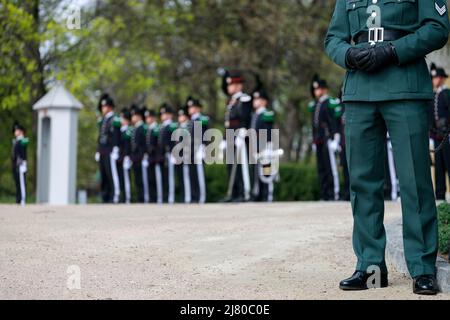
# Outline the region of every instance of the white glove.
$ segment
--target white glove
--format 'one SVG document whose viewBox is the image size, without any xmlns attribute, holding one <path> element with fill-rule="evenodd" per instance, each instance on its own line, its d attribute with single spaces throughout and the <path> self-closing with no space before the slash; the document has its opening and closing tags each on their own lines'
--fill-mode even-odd
<svg viewBox="0 0 450 320">
<path fill-rule="evenodd" d="M 125 170 L 130 170 L 132 166 L 132 162 L 129 156 L 126 156 L 124 157 L 123 166 Z"/>
<path fill-rule="evenodd" d="M 315 155 L 317 152 L 317 145 L 316 144 L 312 144 L 312 151 Z"/>
<path fill-rule="evenodd" d="M 27 172 L 28 171 L 27 168 L 27 162 L 25 161 L 23 161 L 19 168 L 20 172 L 23 174 Z"/>
<path fill-rule="evenodd" d="M 201 145 L 196 152 L 195 156 L 196 158 L 196 164 L 201 164 L 205 158 L 205 146 L 203 145 Z"/>
<path fill-rule="evenodd" d="M 240 136 L 239 135 L 236 139 L 236 142 L 235 143 L 237 148 L 241 149 L 241 148 L 245 147 L 245 139 L 244 139 Z"/>
<path fill-rule="evenodd" d="M 149 164 L 148 155 L 145 155 L 142 161 L 142 165 L 144 168 L 148 168 L 149 166 Z"/>
<path fill-rule="evenodd" d="M 337 152 L 341 152 L 342 150 L 339 143 L 335 140 L 331 140 L 330 142 L 329 140 L 329 146 L 332 151 L 336 153 Z"/>
<path fill-rule="evenodd" d="M 95 154 L 95 160 L 96 162 L 100 162 L 100 154 L 101 153 L 97 152 Z"/>
<path fill-rule="evenodd" d="M 224 140 L 220 142 L 219 147 L 220 150 L 225 151 L 227 148 L 227 144 L 226 140 Z"/>
<path fill-rule="evenodd" d="M 340 147 L 341 139 L 341 135 L 338 133 L 337 132 L 334 136 L 334 141 L 336 141 L 336 142 Z"/>
<path fill-rule="evenodd" d="M 118 147 L 114 147 L 112 152 L 111 155 L 112 160 L 116 161 L 118 160 L 120 156 L 119 153 L 119 149 Z"/>
<path fill-rule="evenodd" d="M 172 154 L 171 155 L 170 153 L 169 158 L 170 163 L 175 165 L 177 164 L 177 160 L 175 156 Z"/>
</svg>

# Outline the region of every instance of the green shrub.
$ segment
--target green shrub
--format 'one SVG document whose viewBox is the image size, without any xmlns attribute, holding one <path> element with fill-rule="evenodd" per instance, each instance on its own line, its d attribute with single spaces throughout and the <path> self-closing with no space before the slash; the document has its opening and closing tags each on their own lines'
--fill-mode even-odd
<svg viewBox="0 0 450 320">
<path fill-rule="evenodd" d="M 291 163 L 289 164 L 281 164 L 280 169 L 280 181 L 275 186 L 275 201 L 314 201 L 319 199 L 320 195 L 316 166 L 314 165 L 298 163 Z M 228 185 L 228 177 L 227 170 L 225 165 L 208 165 L 206 169 L 207 188 L 208 202 L 216 202 L 225 197 Z"/>
<path fill-rule="evenodd" d="M 444 203 L 438 206 L 438 210 L 439 232 L 439 247 L 440 253 L 445 254 L 449 253 L 450 235 L 450 203 Z"/>
</svg>

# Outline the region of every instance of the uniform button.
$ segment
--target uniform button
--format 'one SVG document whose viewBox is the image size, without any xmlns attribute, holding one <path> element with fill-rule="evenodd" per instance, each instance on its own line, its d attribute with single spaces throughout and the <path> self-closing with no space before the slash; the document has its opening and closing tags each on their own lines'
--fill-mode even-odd
<svg viewBox="0 0 450 320">
<path fill-rule="evenodd" d="M 371 16 L 375 18 L 377 15 L 377 13 L 376 12 L 372 12 Z"/>
</svg>

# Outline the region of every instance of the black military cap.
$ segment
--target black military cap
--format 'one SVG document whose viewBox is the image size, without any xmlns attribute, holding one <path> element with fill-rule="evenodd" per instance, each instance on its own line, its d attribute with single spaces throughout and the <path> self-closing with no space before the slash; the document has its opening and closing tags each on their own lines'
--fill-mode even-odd
<svg viewBox="0 0 450 320">
<path fill-rule="evenodd" d="M 135 105 L 132 105 L 130 109 L 131 116 L 137 115 L 143 118 L 145 117 L 145 111 L 144 109 L 139 107 Z"/>
<path fill-rule="evenodd" d="M 231 72 L 230 70 L 226 76 L 226 81 L 227 85 L 235 84 L 240 83 L 245 83 L 245 80 L 243 74 L 240 70 L 232 70 Z"/>
<path fill-rule="evenodd" d="M 110 95 L 106 93 L 103 93 L 99 101 L 98 108 L 100 111 L 103 106 L 109 106 L 113 108 L 115 107 L 114 101 Z"/>
<path fill-rule="evenodd" d="M 321 88 L 326 89 L 328 88 L 328 84 L 327 84 L 326 80 L 320 79 L 315 81 L 314 81 L 312 85 L 313 89 L 317 89 Z"/>
<path fill-rule="evenodd" d="M 131 113 L 129 109 L 127 108 L 123 108 L 121 111 L 121 116 L 125 119 L 129 121 L 131 121 Z"/>
<path fill-rule="evenodd" d="M 191 96 L 189 97 L 188 98 L 186 102 L 186 108 L 195 107 L 197 107 L 202 108 L 202 104 L 201 104 L 200 100 L 196 99 Z"/>
<path fill-rule="evenodd" d="M 25 128 L 17 122 L 16 121 L 13 125 L 12 129 L 12 133 L 14 134 L 16 130 L 22 130 L 20 131 L 25 132 Z"/>
<path fill-rule="evenodd" d="M 432 62 L 431 69 L 431 75 L 434 79 L 434 77 L 439 77 L 448 78 L 448 74 L 447 76 L 445 69 L 441 68 L 439 68 L 433 63 Z"/>
<path fill-rule="evenodd" d="M 160 115 L 165 114 L 173 114 L 174 112 L 172 107 L 166 103 L 164 103 L 160 108 Z"/>
<path fill-rule="evenodd" d="M 146 110 L 145 115 L 145 117 L 156 117 L 157 115 L 157 113 L 153 110 Z"/>
<path fill-rule="evenodd" d="M 178 116 L 189 116 L 189 114 L 187 110 L 187 108 L 180 108 L 178 111 Z"/>
<path fill-rule="evenodd" d="M 253 92 L 253 98 L 256 99 L 263 99 L 269 101 L 270 99 L 268 95 L 268 94 L 265 89 L 261 88 L 257 89 Z"/>
</svg>

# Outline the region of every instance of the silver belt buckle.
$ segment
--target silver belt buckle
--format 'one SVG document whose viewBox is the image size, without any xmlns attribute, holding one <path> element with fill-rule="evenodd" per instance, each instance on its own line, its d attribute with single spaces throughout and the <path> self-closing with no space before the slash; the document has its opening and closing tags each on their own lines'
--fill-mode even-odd
<svg viewBox="0 0 450 320">
<path fill-rule="evenodd" d="M 370 28 L 369 31 L 369 37 L 368 41 L 372 46 L 380 42 L 384 42 L 384 28 L 380 27 L 381 28 Z"/>
</svg>

